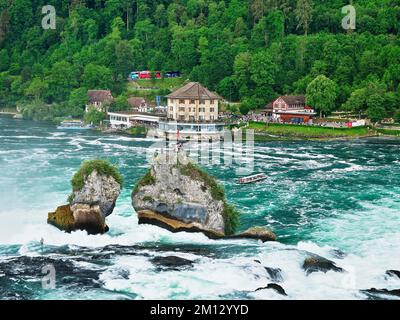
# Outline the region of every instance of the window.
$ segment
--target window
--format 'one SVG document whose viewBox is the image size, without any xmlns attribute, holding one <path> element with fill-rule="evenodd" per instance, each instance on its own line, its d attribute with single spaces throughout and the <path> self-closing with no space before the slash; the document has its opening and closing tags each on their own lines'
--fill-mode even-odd
<svg viewBox="0 0 400 320">
<path fill-rule="evenodd" d="M 212 106 L 210 109 L 210 112 L 214 112 L 215 110 Z"/>
<path fill-rule="evenodd" d="M 190 102 L 190 104 L 195 104 L 195 100 L 191 99 Z"/>
<path fill-rule="evenodd" d="M 171 105 L 170 110 L 172 113 L 173 111 L 173 107 Z"/>
<path fill-rule="evenodd" d="M 214 104 L 214 100 L 210 100 L 210 104 L 214 105 L 212 104 Z"/>
<path fill-rule="evenodd" d="M 205 112 L 205 108 L 204 107 L 200 107 L 199 110 L 199 112 Z"/>
<path fill-rule="evenodd" d="M 200 104 L 205 104 L 205 100 L 204 99 L 200 99 Z"/>
<path fill-rule="evenodd" d="M 185 107 L 179 107 L 179 111 L 182 112 L 186 111 L 185 110 Z"/>
<path fill-rule="evenodd" d="M 185 121 L 185 116 L 184 115 L 180 115 L 179 118 L 179 119 L 183 121 L 184 119 Z"/>
<path fill-rule="evenodd" d="M 183 99 L 179 99 L 179 103 L 181 104 L 185 104 L 185 100 Z"/>
</svg>

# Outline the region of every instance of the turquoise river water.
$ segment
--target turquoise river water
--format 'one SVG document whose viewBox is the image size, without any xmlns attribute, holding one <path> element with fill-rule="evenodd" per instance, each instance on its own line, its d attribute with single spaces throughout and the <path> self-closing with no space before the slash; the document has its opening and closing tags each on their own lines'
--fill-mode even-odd
<svg viewBox="0 0 400 320">
<path fill-rule="evenodd" d="M 236 182 L 236 169 L 244 164 L 209 164 L 203 167 L 224 185 L 228 199 L 242 211 L 242 230 L 257 224 L 268 227 L 278 235 L 279 241 L 262 243 L 251 240 L 210 240 L 201 234 L 185 233 L 171 233 L 155 226 L 138 224 L 136 215 L 131 204 L 130 193 L 135 183 L 148 167 L 146 152 L 155 144 L 153 140 L 105 134 L 90 131 L 68 132 L 58 130 L 52 125 L 5 118 L 0 118 L 0 299 L 271 299 L 369 299 L 361 290 L 373 288 L 386 289 L 400 289 L 400 278 L 385 276 L 385 270 L 400 270 L 400 140 L 382 139 L 319 142 L 301 141 L 274 141 L 256 144 L 254 158 L 255 172 L 266 172 L 268 179 L 260 183 L 239 186 Z M 70 179 L 84 159 L 107 158 L 119 167 L 125 178 L 125 185 L 114 211 L 107 219 L 110 230 L 106 235 L 89 235 L 85 232 L 64 233 L 46 223 L 47 213 L 65 202 L 70 190 Z M 307 275 L 302 268 L 303 260 L 311 253 L 317 254 L 336 262 L 345 272 L 317 272 Z M 176 269 L 157 266 L 151 260 L 159 256 L 176 256 L 192 260 L 193 266 Z M 254 291 L 272 282 L 264 267 L 281 269 L 280 284 L 288 295 L 283 297 L 273 290 Z M 56 288 L 42 287 L 42 267 L 53 264 L 56 272 Z M 219 148 L 221 155 L 227 152 Z"/>
</svg>

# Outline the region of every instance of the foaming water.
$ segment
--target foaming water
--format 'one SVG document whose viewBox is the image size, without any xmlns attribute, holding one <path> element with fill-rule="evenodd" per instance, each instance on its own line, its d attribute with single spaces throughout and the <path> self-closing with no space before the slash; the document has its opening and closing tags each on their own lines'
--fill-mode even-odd
<svg viewBox="0 0 400 320">
<path fill-rule="evenodd" d="M 269 176 L 265 182 L 240 187 L 235 183 L 237 171 L 244 164 L 234 162 L 229 167 L 221 161 L 220 165 L 202 164 L 208 171 L 219 179 L 226 189 L 227 198 L 242 211 L 242 230 L 254 225 L 270 227 L 279 237 L 280 243 L 260 243 L 249 240 L 212 241 L 201 234 L 185 233 L 174 234 L 151 225 L 139 225 L 130 198 L 132 188 L 148 166 L 146 154 L 156 141 L 150 139 L 101 134 L 89 131 L 79 132 L 64 132 L 46 124 L 0 118 L 0 218 L 0 298 L 23 299 L 191 299 L 239 298 L 250 299 L 369 299 L 361 290 L 372 288 L 399 289 L 400 280 L 385 274 L 386 270 L 400 270 L 400 141 L 377 139 L 327 142 L 277 141 L 255 144 L 254 172 L 264 172 Z M 46 223 L 47 213 L 66 201 L 70 188 L 70 179 L 84 159 L 106 158 L 119 167 L 125 179 L 125 185 L 113 214 L 106 220 L 111 229 L 106 235 L 88 235 L 84 232 L 63 233 Z M 346 272 L 318 272 L 307 275 L 301 266 L 309 254 L 316 254 L 332 260 Z M 41 268 L 48 263 L 54 265 L 58 273 L 56 290 L 41 289 Z M 156 265 L 153 258 L 174 256 L 192 261 L 190 265 L 178 269 Z M 287 296 L 283 296 L 272 290 L 255 290 L 277 280 L 270 277 L 265 268 L 280 269 L 281 279 L 277 282 L 286 290 Z M 215 145 L 214 154 L 237 156 L 238 151 L 226 151 Z M 249 164 L 252 159 L 245 155 L 241 159 Z M 44 246 L 39 245 L 44 238 Z"/>
</svg>

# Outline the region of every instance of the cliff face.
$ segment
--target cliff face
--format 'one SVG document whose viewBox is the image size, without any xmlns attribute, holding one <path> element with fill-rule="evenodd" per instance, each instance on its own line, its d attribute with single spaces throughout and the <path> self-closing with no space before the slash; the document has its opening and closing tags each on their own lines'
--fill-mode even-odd
<svg viewBox="0 0 400 320">
<path fill-rule="evenodd" d="M 101 170 L 109 167 L 105 162 L 89 162 L 72 179 L 74 190 L 70 198 L 70 204 L 58 207 L 55 212 L 48 213 L 48 223 L 53 225 L 62 230 L 69 232 L 77 230 L 85 230 L 91 234 L 103 233 L 109 231 L 104 219 L 112 213 L 121 190 L 121 180 L 110 174 L 106 174 L 107 170 Z M 100 163 L 103 167 L 99 167 Z"/>
<path fill-rule="evenodd" d="M 176 221 L 180 228 L 196 231 L 202 231 L 222 236 L 227 233 L 232 233 L 233 230 L 227 230 L 227 226 L 232 224 L 232 217 L 228 216 L 227 205 L 223 190 L 214 179 L 191 162 L 182 151 L 178 154 L 168 158 L 168 160 L 166 155 L 159 155 L 154 158 L 150 169 L 142 179 L 137 184 L 132 194 L 132 203 L 139 216 L 139 222 L 144 222 L 149 223 L 153 220 L 154 224 L 166 226 L 165 221 Z M 166 229 L 175 229 L 171 226 Z"/>
<path fill-rule="evenodd" d="M 95 169 L 84 181 L 84 186 L 79 190 L 73 192 L 73 199 L 71 205 L 71 207 L 79 208 L 80 205 L 98 206 L 98 209 L 101 214 L 103 218 L 111 214 L 115 206 L 116 199 L 117 199 L 120 193 L 121 188 L 118 182 L 111 176 L 107 176 L 103 174 L 99 174 Z"/>
</svg>

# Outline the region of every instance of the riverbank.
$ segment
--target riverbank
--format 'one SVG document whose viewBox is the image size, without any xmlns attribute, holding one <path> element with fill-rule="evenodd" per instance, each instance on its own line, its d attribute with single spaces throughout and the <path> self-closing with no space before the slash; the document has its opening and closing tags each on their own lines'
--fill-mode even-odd
<svg viewBox="0 0 400 320">
<path fill-rule="evenodd" d="M 369 127 L 345 128 L 329 128 L 325 127 L 301 125 L 283 124 L 269 124 L 258 122 L 250 122 L 247 126 L 242 127 L 242 129 L 247 129 L 254 130 L 255 134 L 255 139 L 259 141 L 272 139 L 301 139 L 299 140 L 308 139 L 318 140 L 345 139 L 349 139 L 369 137 L 378 136 L 377 130 Z"/>
<path fill-rule="evenodd" d="M 313 140 L 320 141 L 349 140 L 362 138 L 379 137 L 383 137 L 400 138 L 400 131 L 394 130 L 367 127 L 349 128 L 332 128 L 313 126 L 282 124 L 268 124 L 257 122 L 251 122 L 246 126 L 239 127 L 243 130 L 243 140 L 246 140 L 246 129 L 254 130 L 254 140 L 258 142 L 279 141 Z M 149 129 L 145 126 L 136 126 L 128 129 L 116 129 L 97 127 L 92 130 L 104 133 L 136 137 L 146 137 Z M 0 111 L 0 117 L 13 117 L 19 119 L 23 119 L 21 114 L 9 111 Z M 59 122 L 40 120 L 32 120 L 41 122 L 54 124 Z M 228 126 L 229 130 L 236 126 Z"/>
</svg>

